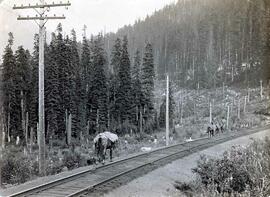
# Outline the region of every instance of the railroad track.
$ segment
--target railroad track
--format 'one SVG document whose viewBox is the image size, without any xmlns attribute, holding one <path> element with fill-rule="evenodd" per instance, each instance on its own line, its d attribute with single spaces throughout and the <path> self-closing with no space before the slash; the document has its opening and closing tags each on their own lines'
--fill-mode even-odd
<svg viewBox="0 0 270 197">
<path fill-rule="evenodd" d="M 266 127 L 249 130 L 248 132 L 238 132 L 232 133 L 228 136 L 220 136 L 213 138 L 201 138 L 190 142 L 186 142 L 166 147 L 156 149 L 150 152 L 140 154 L 110 163 L 103 166 L 100 166 L 94 169 L 86 170 L 70 176 L 56 180 L 22 191 L 8 195 L 6 196 L 15 197 L 21 196 L 42 197 L 61 197 L 90 196 L 98 196 L 110 190 L 126 183 L 151 171 L 159 167 L 167 164 L 175 160 L 210 147 L 220 143 L 228 141 L 235 138 L 255 133 L 270 128 L 268 125 Z"/>
</svg>

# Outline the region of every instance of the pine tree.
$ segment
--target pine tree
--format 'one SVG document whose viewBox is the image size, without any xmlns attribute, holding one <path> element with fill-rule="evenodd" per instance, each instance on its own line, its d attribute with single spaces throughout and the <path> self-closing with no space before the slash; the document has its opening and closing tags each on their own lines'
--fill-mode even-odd
<svg viewBox="0 0 270 197">
<path fill-rule="evenodd" d="M 121 39 L 119 38 L 118 37 L 115 41 L 115 43 L 112 50 L 111 55 L 111 59 L 112 73 L 116 75 L 117 76 L 119 72 L 121 61 Z"/>
<path fill-rule="evenodd" d="M 103 38 L 101 35 L 97 35 L 99 36 L 94 40 L 94 44 L 92 53 L 93 57 L 93 71 L 92 69 L 93 77 L 92 82 L 91 84 L 89 93 L 91 93 L 91 112 L 93 117 L 94 114 L 95 119 L 94 119 L 96 126 L 95 124 L 96 129 L 100 130 L 104 130 L 107 126 L 108 118 L 107 113 L 108 115 L 107 93 L 107 81 L 105 73 L 105 66 L 106 62 L 104 49 L 103 46 Z"/>
<path fill-rule="evenodd" d="M 19 46 L 18 49 L 15 54 L 16 64 L 16 70 L 15 74 L 13 78 L 15 82 L 15 95 L 17 106 L 17 111 L 16 115 L 14 114 L 17 118 L 18 122 L 17 123 L 18 135 L 20 136 L 21 140 L 24 136 L 26 128 L 25 129 L 26 113 L 28 110 L 28 104 L 29 92 L 31 88 L 29 85 L 30 83 L 30 56 L 29 51 L 27 51 L 21 46 Z"/>
<path fill-rule="evenodd" d="M 141 72 L 141 81 L 142 85 L 143 103 L 144 113 L 146 118 L 150 118 L 153 116 L 154 112 L 154 79 L 155 75 L 154 66 L 153 49 L 151 44 L 149 43 L 147 43 L 145 48 L 145 52 L 144 56 L 143 61 Z"/>
<path fill-rule="evenodd" d="M 34 39 L 34 47 L 32 55 L 31 64 L 31 80 L 30 85 L 31 89 L 29 97 L 29 126 L 35 129 L 36 129 L 37 124 L 38 120 L 38 73 L 39 55 L 39 38 L 38 34 L 35 34 Z"/>
<path fill-rule="evenodd" d="M 71 33 L 72 36 L 71 47 L 72 62 L 74 71 L 74 81 L 72 89 L 72 98 L 73 104 L 72 109 L 73 119 L 73 134 L 75 131 L 75 133 L 77 137 L 80 132 L 82 134 L 85 124 L 86 126 L 85 113 L 86 113 L 85 108 L 85 99 L 83 96 L 83 92 L 84 90 L 82 86 L 82 71 L 79 56 L 77 42 L 76 34 L 75 30 L 72 30 Z"/>
<path fill-rule="evenodd" d="M 14 80 L 13 78 L 15 75 L 16 71 L 15 58 L 13 54 L 12 47 L 14 41 L 13 34 L 9 32 L 9 37 L 8 44 L 5 49 L 3 57 L 3 65 L 2 63 L 3 71 L 3 95 L 4 105 L 5 121 L 7 125 L 7 135 L 15 137 L 16 134 L 17 136 L 17 128 L 18 120 L 17 111 L 18 103 L 16 103 L 16 94 L 15 89 L 16 85 Z"/>
<path fill-rule="evenodd" d="M 46 117 L 47 129 L 49 126 L 49 129 L 47 133 L 47 140 L 49 137 L 49 139 L 55 135 L 59 137 L 63 137 L 63 133 L 60 133 L 59 128 L 59 118 L 61 122 L 62 120 L 63 122 L 63 116 L 61 120 L 60 102 L 59 83 L 59 70 L 57 62 L 57 42 L 55 34 L 53 32 L 52 36 L 52 40 L 48 48 L 48 54 L 46 57 L 45 78 L 45 91 Z"/>
<path fill-rule="evenodd" d="M 120 123 L 122 123 L 127 120 L 128 122 L 131 118 L 132 114 L 132 108 L 131 81 L 131 69 L 128 51 L 128 43 L 126 35 L 123 40 L 121 55 L 121 64 L 120 64 L 118 76 L 119 80 L 119 86 L 116 95 L 116 106 L 119 111 Z"/>
<path fill-rule="evenodd" d="M 80 111 L 80 116 L 84 117 L 83 118 L 81 122 L 80 121 L 81 128 L 85 128 L 88 121 L 90 121 L 92 126 L 94 124 L 91 120 L 90 114 L 91 104 L 92 100 L 90 91 L 89 90 L 91 83 L 91 79 L 90 75 L 91 71 L 91 60 L 90 47 L 88 41 L 85 36 L 83 36 L 82 49 L 81 59 L 80 64 L 80 74 L 81 82 L 80 86 L 81 86 L 80 90 L 81 99 L 80 97 L 81 102 L 80 107 L 83 111 Z"/>
<path fill-rule="evenodd" d="M 142 106 L 143 98 L 141 87 L 142 89 L 141 80 L 141 61 L 140 52 L 137 50 L 135 54 L 133 67 L 132 68 L 132 90 L 133 94 L 132 94 L 134 102 L 136 114 L 135 112 L 135 124 L 139 126 L 140 111 L 142 110 Z"/>
<path fill-rule="evenodd" d="M 118 73 L 119 75 L 119 70 L 121 62 L 121 42 L 120 38 L 116 38 L 115 43 L 112 49 L 111 56 L 111 68 L 109 74 L 109 111 L 111 118 L 111 122 L 116 123 L 118 120 L 119 122 L 119 115 L 120 113 L 118 107 L 117 109 L 116 100 L 116 94 L 119 87 L 119 78 Z"/>
</svg>

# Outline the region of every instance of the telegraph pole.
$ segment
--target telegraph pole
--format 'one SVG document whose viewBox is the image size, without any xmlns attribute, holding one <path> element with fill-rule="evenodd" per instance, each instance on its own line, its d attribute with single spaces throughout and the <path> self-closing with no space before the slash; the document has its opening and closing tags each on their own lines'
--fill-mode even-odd
<svg viewBox="0 0 270 197">
<path fill-rule="evenodd" d="M 166 99 L 166 146 L 170 145 L 169 144 L 169 75 L 167 75 L 167 84 Z"/>
<path fill-rule="evenodd" d="M 71 5 L 70 2 L 65 3 L 59 2 L 61 3 L 55 3 L 49 4 L 45 3 L 45 0 L 40 0 L 40 4 L 30 5 L 31 4 L 24 6 L 25 5 L 18 6 L 14 5 L 13 9 L 33 9 L 39 14 L 33 17 L 28 17 L 30 16 L 24 17 L 18 16 L 17 20 L 33 20 L 38 24 L 39 28 L 39 125 L 38 123 L 39 127 L 38 129 L 39 133 L 39 171 L 40 175 L 44 176 L 45 174 L 45 120 L 44 97 L 44 54 L 45 32 L 45 25 L 49 19 L 65 19 L 65 16 L 59 16 L 53 15 L 55 16 L 47 16 L 46 13 L 49 12 L 51 7 L 66 7 L 66 8 Z M 37 21 L 38 19 L 39 23 Z"/>
</svg>

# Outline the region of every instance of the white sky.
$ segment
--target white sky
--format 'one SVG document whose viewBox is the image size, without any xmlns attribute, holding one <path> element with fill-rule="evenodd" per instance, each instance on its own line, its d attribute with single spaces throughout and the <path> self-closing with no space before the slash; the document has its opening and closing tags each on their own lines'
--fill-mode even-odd
<svg viewBox="0 0 270 197">
<path fill-rule="evenodd" d="M 151 15 L 154 11 L 162 8 L 166 5 L 174 2 L 177 0 L 70 0 L 72 6 L 67 10 L 63 8 L 52 8 L 48 15 L 54 15 L 52 14 L 60 15 L 65 14 L 67 20 L 49 21 L 47 25 L 47 31 L 54 31 L 59 21 L 63 24 L 65 33 L 69 33 L 72 28 L 76 29 L 78 39 L 80 39 L 82 34 L 82 30 L 84 23 L 87 27 L 87 32 L 88 36 L 91 34 L 95 34 L 102 31 L 106 28 L 106 32 L 112 31 L 114 32 L 119 28 L 125 25 L 132 24 L 139 18 L 143 19 L 147 14 Z M 37 0 L 0 0 L 0 54 L 2 54 L 3 49 L 7 41 L 7 33 L 10 31 L 14 32 L 15 42 L 16 45 L 20 44 L 31 48 L 33 40 L 33 33 L 38 32 L 38 27 L 36 26 L 34 21 L 17 21 L 16 19 L 19 14 L 23 16 L 36 14 L 34 10 L 12 10 L 12 6 L 15 4 L 19 5 L 40 2 Z M 60 2 L 60 0 L 46 0 L 47 3 L 56 2 Z M 61 0 L 62 2 L 66 2 L 68 0 Z"/>
</svg>

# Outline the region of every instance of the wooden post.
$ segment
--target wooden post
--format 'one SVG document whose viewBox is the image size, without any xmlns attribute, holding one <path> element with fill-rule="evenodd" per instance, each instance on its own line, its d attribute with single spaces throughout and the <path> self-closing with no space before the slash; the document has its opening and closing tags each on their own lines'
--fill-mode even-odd
<svg viewBox="0 0 270 197">
<path fill-rule="evenodd" d="M 248 104 L 250 101 L 250 88 L 248 88 Z"/>
<path fill-rule="evenodd" d="M 212 104 L 210 100 L 210 104 L 209 115 L 210 113 L 209 117 L 210 125 L 212 122 Z"/>
<path fill-rule="evenodd" d="M 241 99 L 239 99 L 238 104 L 238 119 L 240 119 L 241 107 L 241 102 L 240 104 Z"/>
<path fill-rule="evenodd" d="M 243 111 L 245 115 L 246 112 L 246 108 L 247 100 L 247 96 L 245 96 L 244 104 L 244 108 Z"/>
<path fill-rule="evenodd" d="M 226 125 L 227 131 L 229 128 L 229 121 L 230 111 L 230 107 L 228 104 L 227 109 L 227 114 Z"/>
<path fill-rule="evenodd" d="M 198 90 L 197 94 L 199 95 L 200 91 L 200 85 L 198 81 L 197 86 L 197 92 Z"/>
<path fill-rule="evenodd" d="M 183 98 L 181 101 L 181 107 L 180 120 L 180 124 L 184 123 L 183 122 Z"/>
<path fill-rule="evenodd" d="M 222 96 L 224 100 L 225 87 L 224 83 L 223 81 L 222 87 L 223 85 L 222 89 L 223 87 L 222 92 Z"/>
<path fill-rule="evenodd" d="M 263 98 L 263 82 L 264 81 L 260 80 L 260 91 L 261 101 Z"/>
<path fill-rule="evenodd" d="M 166 99 L 166 146 L 170 145 L 169 144 L 169 75 L 167 75 L 167 84 Z"/>
</svg>

